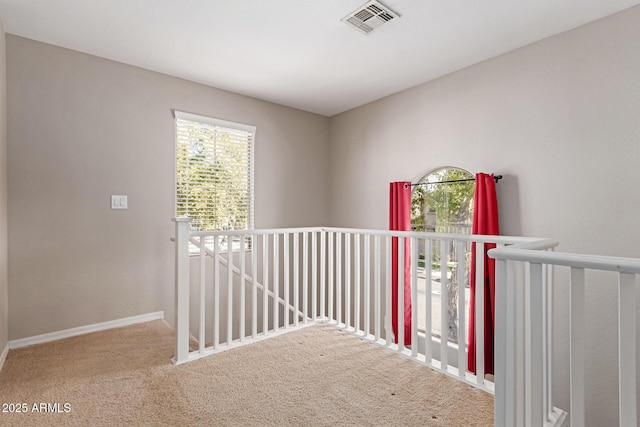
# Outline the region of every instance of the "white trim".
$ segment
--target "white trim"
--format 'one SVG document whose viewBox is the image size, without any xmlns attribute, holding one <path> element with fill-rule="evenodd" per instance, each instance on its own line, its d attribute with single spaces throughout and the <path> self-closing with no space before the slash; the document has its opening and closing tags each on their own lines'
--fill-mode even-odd
<svg viewBox="0 0 640 427">
<path fill-rule="evenodd" d="M 4 363 L 8 354 L 8 352 L 10 348 L 10 344 L 8 341 L 4 349 L 0 355 L 0 371 L 2 370 Z"/>
<path fill-rule="evenodd" d="M 177 110 L 173 110 L 174 118 L 184 120 L 195 122 L 205 123 L 210 125 L 223 127 L 241 130 L 256 134 L 257 126 L 252 125 L 229 121 L 214 118 L 191 113 L 184 112 Z"/>
<path fill-rule="evenodd" d="M 100 331 L 122 327 L 151 321 L 164 319 L 164 311 L 156 312 L 109 321 L 90 325 L 83 326 L 45 334 L 10 341 L 8 345 L 9 349 L 15 349 L 32 345 L 44 343 L 85 334 Z"/>
</svg>

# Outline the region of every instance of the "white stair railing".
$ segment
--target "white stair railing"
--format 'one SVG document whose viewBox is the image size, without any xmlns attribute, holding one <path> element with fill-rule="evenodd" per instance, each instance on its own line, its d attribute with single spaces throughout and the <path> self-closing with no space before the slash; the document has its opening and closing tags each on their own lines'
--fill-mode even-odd
<svg viewBox="0 0 640 427">
<path fill-rule="evenodd" d="M 533 245 L 541 249 L 555 247 L 555 241 L 517 237 L 464 235 L 336 228 L 312 228 L 210 232 L 189 232 L 189 219 L 176 218 L 176 347 L 174 363 L 179 364 L 318 322 L 330 323 L 340 328 L 496 395 L 496 425 L 508 425 L 523 413 L 533 421 L 548 419 L 552 413 L 560 422 L 566 413 L 553 408 L 551 393 L 551 299 L 546 270 L 534 268 L 533 281 L 542 280 L 543 286 L 532 286 L 528 298 L 524 297 L 524 287 L 519 285 L 507 293 L 496 292 L 495 384 L 484 377 L 484 315 L 486 300 L 482 292 L 477 292 L 475 303 L 476 375 L 468 371 L 467 358 L 468 278 L 474 275 L 478 284 L 484 284 L 484 268 L 468 274 L 471 244 L 477 245 L 477 266 L 484 266 L 484 255 L 487 244 L 505 249 L 515 245 Z M 535 355 L 525 370 L 519 371 L 524 347 L 506 341 L 504 337 L 524 331 L 521 307 L 525 302 L 542 307 L 540 312 L 532 310 L 534 323 L 543 325 L 542 330 L 531 328 L 531 337 L 542 344 L 534 349 Z M 392 241 L 398 240 L 398 282 L 397 343 L 391 325 Z M 404 335 L 404 260 L 411 257 L 410 276 L 412 309 L 410 337 Z M 498 275 L 502 283 L 516 274 L 515 267 L 499 263 Z M 523 402 L 519 388 L 524 383 L 534 392 L 532 402 Z M 539 381 L 530 375 L 532 368 L 546 374 Z M 450 328 L 457 328 L 457 342 L 448 340 Z M 506 319 L 518 318 L 518 322 L 504 330 Z M 189 254 L 190 243 L 199 249 L 197 257 Z M 198 346 L 190 352 L 190 342 Z M 435 298 L 440 298 L 440 304 L 434 306 Z M 431 264 L 438 258 L 439 265 Z"/>
<path fill-rule="evenodd" d="M 309 322 L 311 314 L 307 300 L 309 295 L 309 276 L 301 277 L 301 272 L 308 273 L 309 241 L 315 242 L 320 229 L 316 228 L 248 231 L 208 232 L 189 231 L 189 219 L 176 218 L 176 321 L 176 351 L 172 362 L 179 364 L 269 336 Z M 313 300 L 318 301 L 317 280 L 313 277 L 312 284 Z M 190 256 L 189 243 L 198 248 L 198 255 Z M 190 352 L 190 343 L 199 345 L 197 350 Z M 317 259 L 312 259 L 313 270 L 317 269 Z M 305 259 L 305 266 L 300 266 L 300 258 Z"/>
<path fill-rule="evenodd" d="M 484 248 L 491 244 L 501 247 L 508 245 L 538 242 L 541 246 L 552 247 L 558 242 L 531 238 L 499 236 L 461 235 L 452 234 L 333 228 L 323 228 L 328 240 L 328 265 L 329 289 L 334 289 L 335 298 L 329 300 L 332 305 L 326 316 L 329 321 L 341 328 L 427 365 L 449 375 L 490 392 L 494 392 L 494 383 L 485 379 L 484 366 L 484 320 L 485 300 L 480 292 L 476 293 L 475 309 L 476 317 L 476 374 L 470 373 L 467 368 L 466 323 L 468 302 L 464 291 L 468 286 L 468 279 L 464 273 L 470 268 L 467 261 L 472 243 L 477 244 L 477 266 L 484 266 Z M 394 238 L 398 239 L 398 266 L 404 266 L 404 256 L 411 256 L 410 284 L 413 306 L 411 322 L 411 346 L 406 346 L 410 339 L 404 335 L 404 310 L 397 310 L 398 340 L 394 342 L 391 324 L 391 243 Z M 449 291 L 453 278 L 449 269 L 452 259 L 456 259 L 458 294 L 453 313 L 458 319 L 450 318 Z M 419 248 L 424 248 L 424 279 L 420 292 L 425 300 L 419 301 L 418 272 Z M 404 267 L 398 269 L 398 306 L 404 307 Z M 451 324 L 458 324 L 457 342 L 464 344 L 459 345 L 446 339 Z M 479 268 L 473 273 L 476 277 L 476 283 L 484 284 L 484 268 Z M 439 255 L 440 266 L 431 269 L 432 249 Z M 432 311 L 433 296 L 440 298 L 439 310 Z M 439 294 L 433 291 L 437 283 L 426 279 L 439 276 Z M 410 251 L 404 254 L 404 241 L 410 242 Z M 416 307 L 421 303 L 425 310 L 420 315 Z M 439 315 L 439 322 L 431 321 Z"/>
<path fill-rule="evenodd" d="M 536 249 L 545 249 L 534 245 L 519 245 L 491 250 L 488 254 L 497 260 L 496 305 L 507 307 L 505 311 L 496 312 L 496 389 L 506 389 L 506 393 L 496 394 L 495 407 L 496 426 L 517 426 L 563 424 L 566 420 L 566 414 L 553 408 L 551 401 L 551 330 L 549 326 L 551 293 L 553 288 L 545 281 L 545 268 L 570 268 L 570 306 L 570 405 L 571 425 L 582 426 L 586 425 L 585 376 L 584 349 L 586 332 L 585 327 L 585 272 L 591 270 L 617 272 L 618 313 L 619 405 L 619 426 L 637 426 L 637 398 L 636 309 L 635 305 L 640 267 L 640 259 L 619 258 L 544 251 Z M 529 301 L 528 317 L 524 319 L 523 312 L 514 309 L 518 292 L 527 292 Z M 517 273 L 518 269 L 522 270 L 523 264 L 531 271 L 525 281 Z M 523 346 L 531 351 L 525 354 L 522 350 Z M 546 372 L 544 376 L 537 376 L 537 372 Z M 525 378 L 517 374 L 526 371 Z"/>
</svg>

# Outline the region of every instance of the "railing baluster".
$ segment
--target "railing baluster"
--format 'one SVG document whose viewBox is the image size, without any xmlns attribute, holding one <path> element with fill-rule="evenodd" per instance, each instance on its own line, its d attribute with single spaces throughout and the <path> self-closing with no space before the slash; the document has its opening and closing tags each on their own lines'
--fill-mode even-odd
<svg viewBox="0 0 640 427">
<path fill-rule="evenodd" d="M 619 417 L 621 426 L 637 426 L 637 410 L 636 383 L 637 379 L 636 336 L 636 278 L 635 274 L 619 273 L 618 294 L 619 311 L 618 316 L 618 325 L 619 335 L 618 339 L 619 353 Z"/>
<path fill-rule="evenodd" d="M 430 239 L 425 239 L 425 316 L 425 359 L 427 363 L 431 362 L 433 357 L 432 352 L 432 337 L 433 335 L 432 326 L 432 249 L 433 241 Z"/>
<path fill-rule="evenodd" d="M 449 317 L 448 304 L 449 298 L 448 285 L 449 281 L 447 276 L 448 270 L 448 250 L 449 240 L 440 240 L 440 279 L 441 319 L 441 335 L 440 360 L 442 369 L 447 370 L 448 368 L 448 346 L 449 324 Z"/>
<path fill-rule="evenodd" d="M 381 301 L 380 294 L 381 290 L 380 285 L 380 276 L 382 265 L 380 254 L 380 236 L 377 234 L 374 238 L 374 333 L 376 342 L 381 338 L 381 325 L 382 321 L 381 316 L 381 309 L 380 305 Z"/>
<path fill-rule="evenodd" d="M 354 323 L 353 321 L 355 332 L 358 333 L 361 331 L 360 326 L 360 315 L 361 307 L 360 296 L 361 292 L 360 292 L 362 284 L 360 278 L 361 273 L 360 269 L 361 265 L 360 252 L 360 242 L 361 234 L 355 234 L 354 237 L 354 284 Z"/>
<path fill-rule="evenodd" d="M 367 337 L 370 333 L 370 302 L 371 304 L 370 292 L 370 236 L 365 234 L 364 239 L 365 246 L 364 244 L 364 333 Z"/>
<path fill-rule="evenodd" d="M 327 241 L 328 239 L 328 270 L 327 274 L 328 282 L 328 312 L 327 314 L 330 321 L 337 321 L 337 315 L 334 310 L 334 284 L 335 286 L 334 277 L 334 232 L 328 232 Z"/>
<path fill-rule="evenodd" d="M 554 411 L 553 400 L 553 339 L 554 341 L 553 327 L 553 266 L 546 264 L 544 265 L 545 283 L 545 307 L 546 311 L 545 316 L 546 320 L 545 331 L 546 331 L 544 352 L 546 365 L 545 372 L 545 388 L 546 398 L 545 407 L 546 421 L 550 421 Z M 499 248 L 505 245 L 498 245 Z"/>
<path fill-rule="evenodd" d="M 584 290 L 585 282 L 585 271 L 581 268 L 571 268 L 570 283 L 570 341 L 569 345 L 570 349 L 570 411 L 572 424 L 579 426 L 585 425 L 584 362 L 585 326 L 585 294 Z"/>
<path fill-rule="evenodd" d="M 289 328 L 290 321 L 289 319 L 290 311 L 289 309 L 291 305 L 290 296 L 290 255 L 289 251 L 290 239 L 290 234 L 285 232 L 283 236 L 284 256 L 283 274 L 284 278 L 284 293 L 283 316 L 284 328 L 287 329 Z"/>
<path fill-rule="evenodd" d="M 345 270 L 344 275 L 345 309 L 345 328 L 349 329 L 351 325 L 351 257 L 351 233 L 345 233 Z"/>
<path fill-rule="evenodd" d="M 257 319 L 258 315 L 257 300 L 257 288 L 258 290 L 257 282 L 258 284 L 257 275 L 258 275 L 257 268 L 257 235 L 253 235 L 251 238 L 251 267 L 252 303 L 252 327 L 251 331 L 252 338 L 256 339 L 257 333 Z"/>
<path fill-rule="evenodd" d="M 262 319 L 263 324 L 262 331 L 265 336 L 269 331 L 268 322 L 268 301 L 269 279 L 269 271 L 268 267 L 269 263 L 269 235 L 265 233 L 262 236 L 262 261 L 263 277 L 262 281 L 263 287 L 263 295 L 262 304 L 263 308 Z"/>
<path fill-rule="evenodd" d="M 526 271 L 528 264 L 522 263 L 514 265 L 515 274 L 520 278 L 514 281 L 516 294 L 514 299 L 515 313 L 515 326 L 516 330 L 514 339 L 515 345 L 515 359 L 517 364 L 515 370 L 515 382 L 517 385 L 515 396 L 516 396 L 516 422 L 523 426 L 525 421 L 527 404 L 525 399 L 528 392 L 527 388 L 530 380 L 531 371 L 530 366 L 530 358 L 525 356 L 526 347 L 525 345 L 526 337 L 530 337 L 530 332 L 528 328 L 528 312 L 529 308 L 527 291 L 530 278 Z"/>
<path fill-rule="evenodd" d="M 227 345 L 231 344 L 233 340 L 233 250 L 232 235 L 227 235 L 227 307 Z"/>
<path fill-rule="evenodd" d="M 504 380 L 506 383 L 504 395 L 505 409 L 504 425 L 508 427 L 516 425 L 518 418 L 518 401 L 524 394 L 522 379 L 523 366 L 518 362 L 520 354 L 518 351 L 519 347 L 519 343 L 523 341 L 518 322 L 521 312 L 518 302 L 522 300 L 518 296 L 519 289 L 522 287 L 522 280 L 517 281 L 517 266 L 515 261 L 506 261 L 506 282 L 503 287 L 504 291 L 506 317 L 505 330 L 505 354 L 506 358 Z M 496 327 L 502 326 L 496 320 Z M 496 383 L 496 393 L 498 393 L 498 386 Z"/>
<path fill-rule="evenodd" d="M 342 284 L 341 279 L 342 269 L 341 262 L 342 258 L 341 243 L 341 233 L 336 233 L 336 249 L 335 247 L 336 256 L 335 260 L 336 266 L 335 270 L 336 272 L 336 321 L 339 326 L 342 322 Z"/>
<path fill-rule="evenodd" d="M 325 308 L 326 304 L 326 282 L 325 278 L 326 270 L 325 237 L 326 233 L 322 230 L 320 237 L 320 311 L 323 318 L 326 316 Z"/>
<path fill-rule="evenodd" d="M 417 311 L 418 306 L 417 301 L 418 301 L 417 294 L 417 277 L 418 255 L 418 242 L 416 238 L 411 238 L 411 302 L 412 306 L 411 327 L 412 334 L 411 339 L 411 353 L 413 357 L 417 357 L 418 351 L 418 328 L 417 321 L 418 315 Z"/>
<path fill-rule="evenodd" d="M 456 268 L 457 274 L 458 298 L 457 303 L 458 325 L 457 331 L 458 345 L 458 366 L 459 376 L 463 378 L 466 376 L 467 364 L 466 341 L 466 283 L 465 278 L 466 274 L 466 242 L 462 241 L 456 241 L 456 251 L 458 263 Z"/>
<path fill-rule="evenodd" d="M 294 311 L 293 315 L 294 319 L 294 326 L 298 326 L 299 322 L 299 283 L 300 285 L 299 276 L 299 233 L 294 233 L 293 236 L 293 275 L 293 287 Z"/>
<path fill-rule="evenodd" d="M 199 255 L 200 290 L 200 304 L 199 317 L 200 321 L 199 326 L 199 353 L 203 355 L 205 347 L 205 332 L 206 294 L 206 290 L 205 286 L 206 282 L 206 265 L 205 236 L 200 236 Z"/>
<path fill-rule="evenodd" d="M 385 268 L 387 280 L 385 286 L 385 309 L 384 316 L 386 345 L 391 346 L 392 325 L 391 321 L 392 313 L 391 292 L 392 282 L 392 237 L 387 235 L 386 239 Z"/>
<path fill-rule="evenodd" d="M 475 319 L 475 354 L 476 358 L 475 362 L 477 383 L 480 385 L 484 384 L 485 367 L 484 352 L 484 322 L 485 300 L 484 271 L 485 247 L 483 242 L 476 242 L 476 254 L 475 267 L 476 271 L 470 274 L 475 274 Z"/>
<path fill-rule="evenodd" d="M 214 284 L 213 298 L 214 300 L 214 311 L 213 315 L 214 329 L 213 346 L 215 350 L 219 347 L 220 331 L 220 269 L 219 236 L 215 235 L 213 239 L 213 244 L 214 258 L 213 256 Z"/>
<path fill-rule="evenodd" d="M 515 378 L 507 383 L 508 404 L 511 409 L 507 414 L 507 426 L 514 425 L 518 422 L 523 423 L 524 412 L 525 376 L 526 365 L 524 359 L 524 345 L 525 337 L 524 318 L 525 306 L 524 302 L 525 272 L 525 264 L 510 260 L 507 265 L 508 285 L 507 292 L 507 319 L 512 322 L 507 324 L 507 378 Z"/>
<path fill-rule="evenodd" d="M 318 280 L 317 275 L 317 271 L 318 267 L 317 262 L 317 233 L 314 231 L 312 235 L 312 317 L 314 321 L 318 319 L 318 306 L 317 283 Z"/>
<path fill-rule="evenodd" d="M 531 409 L 531 425 L 534 426 L 542 425 L 543 417 L 543 386 L 542 382 L 543 372 L 543 355 L 542 351 L 543 345 L 543 304 L 544 302 L 542 288 L 542 265 L 537 263 L 530 263 L 530 269 L 531 281 L 529 290 L 530 300 L 530 326 L 531 330 L 529 350 L 531 365 L 530 401 Z"/>
<path fill-rule="evenodd" d="M 303 295 L 303 322 L 307 324 L 309 316 L 308 307 L 309 290 L 308 288 L 309 284 L 308 277 L 309 272 L 308 265 L 308 249 L 309 242 L 308 237 L 309 233 L 304 231 L 303 236 Z"/>
<path fill-rule="evenodd" d="M 240 342 L 244 342 L 245 335 L 246 321 L 246 303 L 245 305 L 246 297 L 245 274 L 246 273 L 245 264 L 246 261 L 245 256 L 245 236 L 240 234 L 240 249 L 239 253 L 240 261 L 240 276 L 239 280 L 240 294 L 240 315 L 239 336 Z"/>
<path fill-rule="evenodd" d="M 404 351 L 404 310 L 405 312 L 404 284 L 405 272 L 404 268 L 405 250 L 404 252 L 405 244 L 405 237 L 397 237 L 398 244 L 397 257 L 398 274 L 397 289 L 397 342 L 399 351 Z"/>
<path fill-rule="evenodd" d="M 279 238 L 280 238 L 279 234 L 273 234 L 273 270 L 274 268 L 273 277 L 273 291 L 274 295 L 273 300 L 273 311 L 272 315 L 273 321 L 273 331 L 276 332 L 279 330 L 279 280 Z"/>
</svg>

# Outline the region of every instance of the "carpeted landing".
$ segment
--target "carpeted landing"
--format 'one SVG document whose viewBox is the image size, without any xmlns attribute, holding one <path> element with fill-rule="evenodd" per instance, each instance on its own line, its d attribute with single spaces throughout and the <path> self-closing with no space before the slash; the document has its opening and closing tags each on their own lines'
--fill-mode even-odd
<svg viewBox="0 0 640 427">
<path fill-rule="evenodd" d="M 327 325 L 316 325 L 179 366 L 169 363 L 173 353 L 173 330 L 161 320 L 138 325 L 85 335 L 10 351 L 0 376 L 0 426 L 54 425 L 111 426 L 119 425 L 296 426 L 426 426 L 493 426 L 493 396 Z M 18 405 L 27 412 L 16 412 Z"/>
</svg>

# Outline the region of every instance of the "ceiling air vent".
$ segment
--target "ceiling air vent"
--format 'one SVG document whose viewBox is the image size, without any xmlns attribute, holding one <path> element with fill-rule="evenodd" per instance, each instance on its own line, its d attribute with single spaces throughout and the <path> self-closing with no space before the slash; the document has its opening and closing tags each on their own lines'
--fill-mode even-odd
<svg viewBox="0 0 640 427">
<path fill-rule="evenodd" d="M 375 0 L 371 0 L 340 20 L 364 34 L 368 34 L 387 22 L 400 17 L 400 15 L 381 3 Z"/>
</svg>

